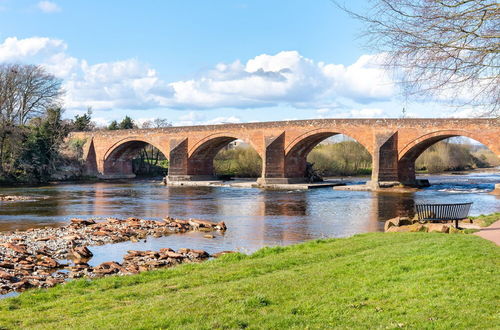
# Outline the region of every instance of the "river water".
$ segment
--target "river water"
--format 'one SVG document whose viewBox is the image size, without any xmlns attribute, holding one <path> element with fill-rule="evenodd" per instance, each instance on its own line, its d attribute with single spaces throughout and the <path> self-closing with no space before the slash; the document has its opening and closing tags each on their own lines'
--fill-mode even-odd
<svg viewBox="0 0 500 330">
<path fill-rule="evenodd" d="M 334 191 L 330 187 L 305 191 L 272 191 L 253 188 L 197 187 L 166 187 L 154 181 L 134 181 L 122 183 L 63 184 L 38 187 L 0 188 L 1 195 L 24 195 L 35 196 L 43 199 L 30 201 L 0 202 L 0 231 L 23 230 L 34 227 L 55 226 L 68 223 L 71 218 L 103 217 L 160 219 L 167 216 L 184 219 L 195 218 L 226 222 L 228 229 L 225 234 L 217 234 L 215 239 L 203 238 L 203 232 L 176 234 L 160 238 L 151 238 L 137 243 L 127 242 L 91 248 L 95 255 L 89 264 L 96 265 L 104 261 L 121 261 L 127 250 L 157 250 L 164 247 L 177 249 L 183 247 L 203 249 L 211 253 L 224 250 L 236 250 L 247 253 L 264 246 L 285 245 L 317 238 L 349 236 L 353 234 L 383 230 L 383 221 L 399 215 L 413 215 L 414 203 L 427 202 L 435 203 L 474 202 L 471 215 L 485 214 L 500 211 L 500 197 L 489 194 L 495 183 L 500 182 L 500 172 L 459 175 L 445 175 L 424 177 L 430 180 L 432 187 L 413 193 L 381 193 L 357 191 Z M 361 177 L 353 182 L 363 182 Z"/>
</svg>

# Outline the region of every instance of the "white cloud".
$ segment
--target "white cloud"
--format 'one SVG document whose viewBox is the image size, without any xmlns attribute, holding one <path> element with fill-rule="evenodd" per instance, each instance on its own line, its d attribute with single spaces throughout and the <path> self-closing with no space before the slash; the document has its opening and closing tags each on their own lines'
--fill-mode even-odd
<svg viewBox="0 0 500 330">
<path fill-rule="evenodd" d="M 59 12 L 62 10 L 56 3 L 49 1 L 39 1 L 37 5 L 38 9 L 45 13 L 54 13 Z"/>
<path fill-rule="evenodd" d="M 119 61 L 91 64 L 85 60 L 70 56 L 67 52 L 67 45 L 63 40 L 34 37 L 25 39 L 7 38 L 0 45 L 0 62 L 18 62 L 42 64 L 51 72 L 64 80 L 65 98 L 65 106 L 69 109 L 92 107 L 96 110 L 117 109 L 141 109 L 164 108 L 196 110 L 220 108 L 250 108 L 285 105 L 297 108 L 319 108 L 334 109 L 340 107 L 336 100 L 341 97 L 359 103 L 365 103 L 390 99 L 396 91 L 387 73 L 377 65 L 378 59 L 374 56 L 363 55 L 354 64 L 347 66 L 317 62 L 302 56 L 297 51 L 284 51 L 274 55 L 262 54 L 245 62 L 221 63 L 197 77 L 189 80 L 169 82 L 163 81 L 155 70 L 148 65 L 133 58 Z M 219 119 L 237 121 L 236 117 Z M 190 119 L 182 121 L 194 121 Z"/>
<path fill-rule="evenodd" d="M 61 40 L 37 37 L 35 37 L 24 39 L 19 39 L 15 37 L 10 37 L 5 39 L 3 43 L 0 44 L 0 62 L 17 62 L 26 60 L 30 61 L 36 56 L 44 55 L 49 56 L 56 53 L 63 53 L 66 49 L 66 44 Z"/>
<path fill-rule="evenodd" d="M 351 111 L 351 115 L 352 117 L 361 118 L 379 118 L 384 116 L 384 110 L 376 108 L 363 108 L 359 110 L 355 109 Z"/>
<path fill-rule="evenodd" d="M 190 111 L 189 113 L 180 116 L 178 120 L 173 122 L 173 126 L 181 126 L 204 125 L 223 124 L 228 123 L 241 123 L 242 121 L 240 117 L 234 116 L 221 116 L 209 119 L 207 119 L 207 116 L 198 112 Z"/>
<path fill-rule="evenodd" d="M 316 109 L 317 118 L 373 118 L 380 118 L 387 117 L 387 115 L 383 109 L 375 108 L 368 108 L 354 109 L 343 111 L 335 111 L 331 109 L 326 108 Z"/>
</svg>

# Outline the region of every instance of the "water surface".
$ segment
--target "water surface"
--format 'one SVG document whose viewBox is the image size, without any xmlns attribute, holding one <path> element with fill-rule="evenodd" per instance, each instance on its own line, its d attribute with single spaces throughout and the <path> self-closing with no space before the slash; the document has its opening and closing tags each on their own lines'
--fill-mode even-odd
<svg viewBox="0 0 500 330">
<path fill-rule="evenodd" d="M 224 235 L 216 234 L 216 239 L 207 239 L 199 232 L 172 235 L 160 238 L 150 238 L 145 242 L 133 243 L 129 242 L 91 248 L 95 255 L 91 263 L 95 264 L 110 260 L 120 261 L 127 249 L 158 249 L 164 247 L 178 248 L 185 247 L 204 249 L 211 253 L 223 250 L 239 250 L 243 252 L 251 252 L 263 246 L 286 245 L 317 238 L 349 236 L 353 234 L 383 230 L 383 221 L 398 215 L 412 215 L 415 203 L 423 202 L 442 203 L 474 202 L 470 214 L 475 215 L 500 211 L 500 198 L 489 193 L 496 182 L 500 182 L 500 173 L 474 173 L 465 175 L 426 176 L 434 186 L 418 192 L 402 194 L 349 191 L 337 191 L 327 188 L 304 191 L 269 191 L 251 188 L 197 187 L 166 187 L 154 181 L 135 181 L 118 183 L 66 184 L 37 187 L 5 188 L 0 190 L 0 194 L 36 196 L 43 199 L 31 201 L 0 202 L 0 231 L 67 224 L 72 217 L 115 217 L 119 218 L 134 217 L 158 219 L 168 216 L 178 218 L 199 218 L 214 221 L 225 221 L 229 229 Z"/>
</svg>

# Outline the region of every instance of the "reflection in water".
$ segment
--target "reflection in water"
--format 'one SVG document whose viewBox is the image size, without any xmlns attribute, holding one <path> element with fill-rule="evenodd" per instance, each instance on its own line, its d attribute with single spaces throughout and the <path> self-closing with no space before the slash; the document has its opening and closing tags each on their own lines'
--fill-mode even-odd
<svg viewBox="0 0 500 330">
<path fill-rule="evenodd" d="M 70 185 L 59 185 L 31 188 L 0 188 L 0 194 L 27 195 L 47 198 L 34 201 L 0 202 L 0 231 L 22 229 L 66 223 L 73 217 L 135 217 L 159 219 L 168 216 L 180 218 L 198 218 L 216 221 L 225 221 L 229 229 L 224 235 L 220 234 L 213 240 L 203 238 L 203 233 L 198 232 L 173 235 L 161 238 L 149 238 L 147 242 L 136 243 L 126 242 L 107 247 L 92 247 L 93 251 L 97 253 L 92 262 L 108 260 L 112 255 L 118 262 L 126 249 L 158 249 L 162 247 L 178 248 L 182 247 L 201 248 L 210 252 L 239 249 L 248 252 L 264 246 L 295 243 L 306 240 L 323 237 L 344 237 L 359 233 L 383 230 L 383 221 L 396 216 L 412 216 L 415 203 L 422 202 L 447 203 L 473 201 L 472 215 L 500 211 L 500 197 L 485 193 L 467 193 L 479 188 L 492 190 L 493 183 L 500 181 L 500 174 L 474 175 L 464 176 L 437 176 L 429 178 L 435 186 L 415 193 L 399 194 L 347 191 L 335 191 L 331 189 L 319 189 L 307 191 L 264 191 L 260 189 L 191 187 L 166 187 L 155 182 L 137 181 L 122 183 L 101 183 Z"/>
</svg>

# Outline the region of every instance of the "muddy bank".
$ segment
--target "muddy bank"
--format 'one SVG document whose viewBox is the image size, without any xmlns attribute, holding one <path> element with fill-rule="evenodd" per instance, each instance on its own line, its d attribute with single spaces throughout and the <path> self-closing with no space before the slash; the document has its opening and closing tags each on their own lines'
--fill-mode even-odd
<svg viewBox="0 0 500 330">
<path fill-rule="evenodd" d="M 155 251 L 130 251 L 124 258 L 123 264 L 115 262 L 105 262 L 95 267 L 89 266 L 87 262 L 92 258 L 92 252 L 86 247 L 128 241 L 137 241 L 150 236 L 159 237 L 170 234 L 191 231 L 226 231 L 226 225 L 222 222 L 216 223 L 197 219 L 184 220 L 168 218 L 161 220 L 147 220 L 135 218 L 121 219 L 110 218 L 100 221 L 92 219 L 72 219 L 70 224 L 65 227 L 33 229 L 25 231 L 8 232 L 0 234 L 0 294 L 5 294 L 12 291 L 20 291 L 32 287 L 50 287 L 63 282 L 68 278 L 87 277 L 96 277 L 114 274 L 133 274 L 138 272 L 157 268 L 166 267 L 188 262 L 198 262 L 206 259 L 211 256 L 203 250 L 180 249 L 176 251 L 166 248 Z"/>
</svg>

